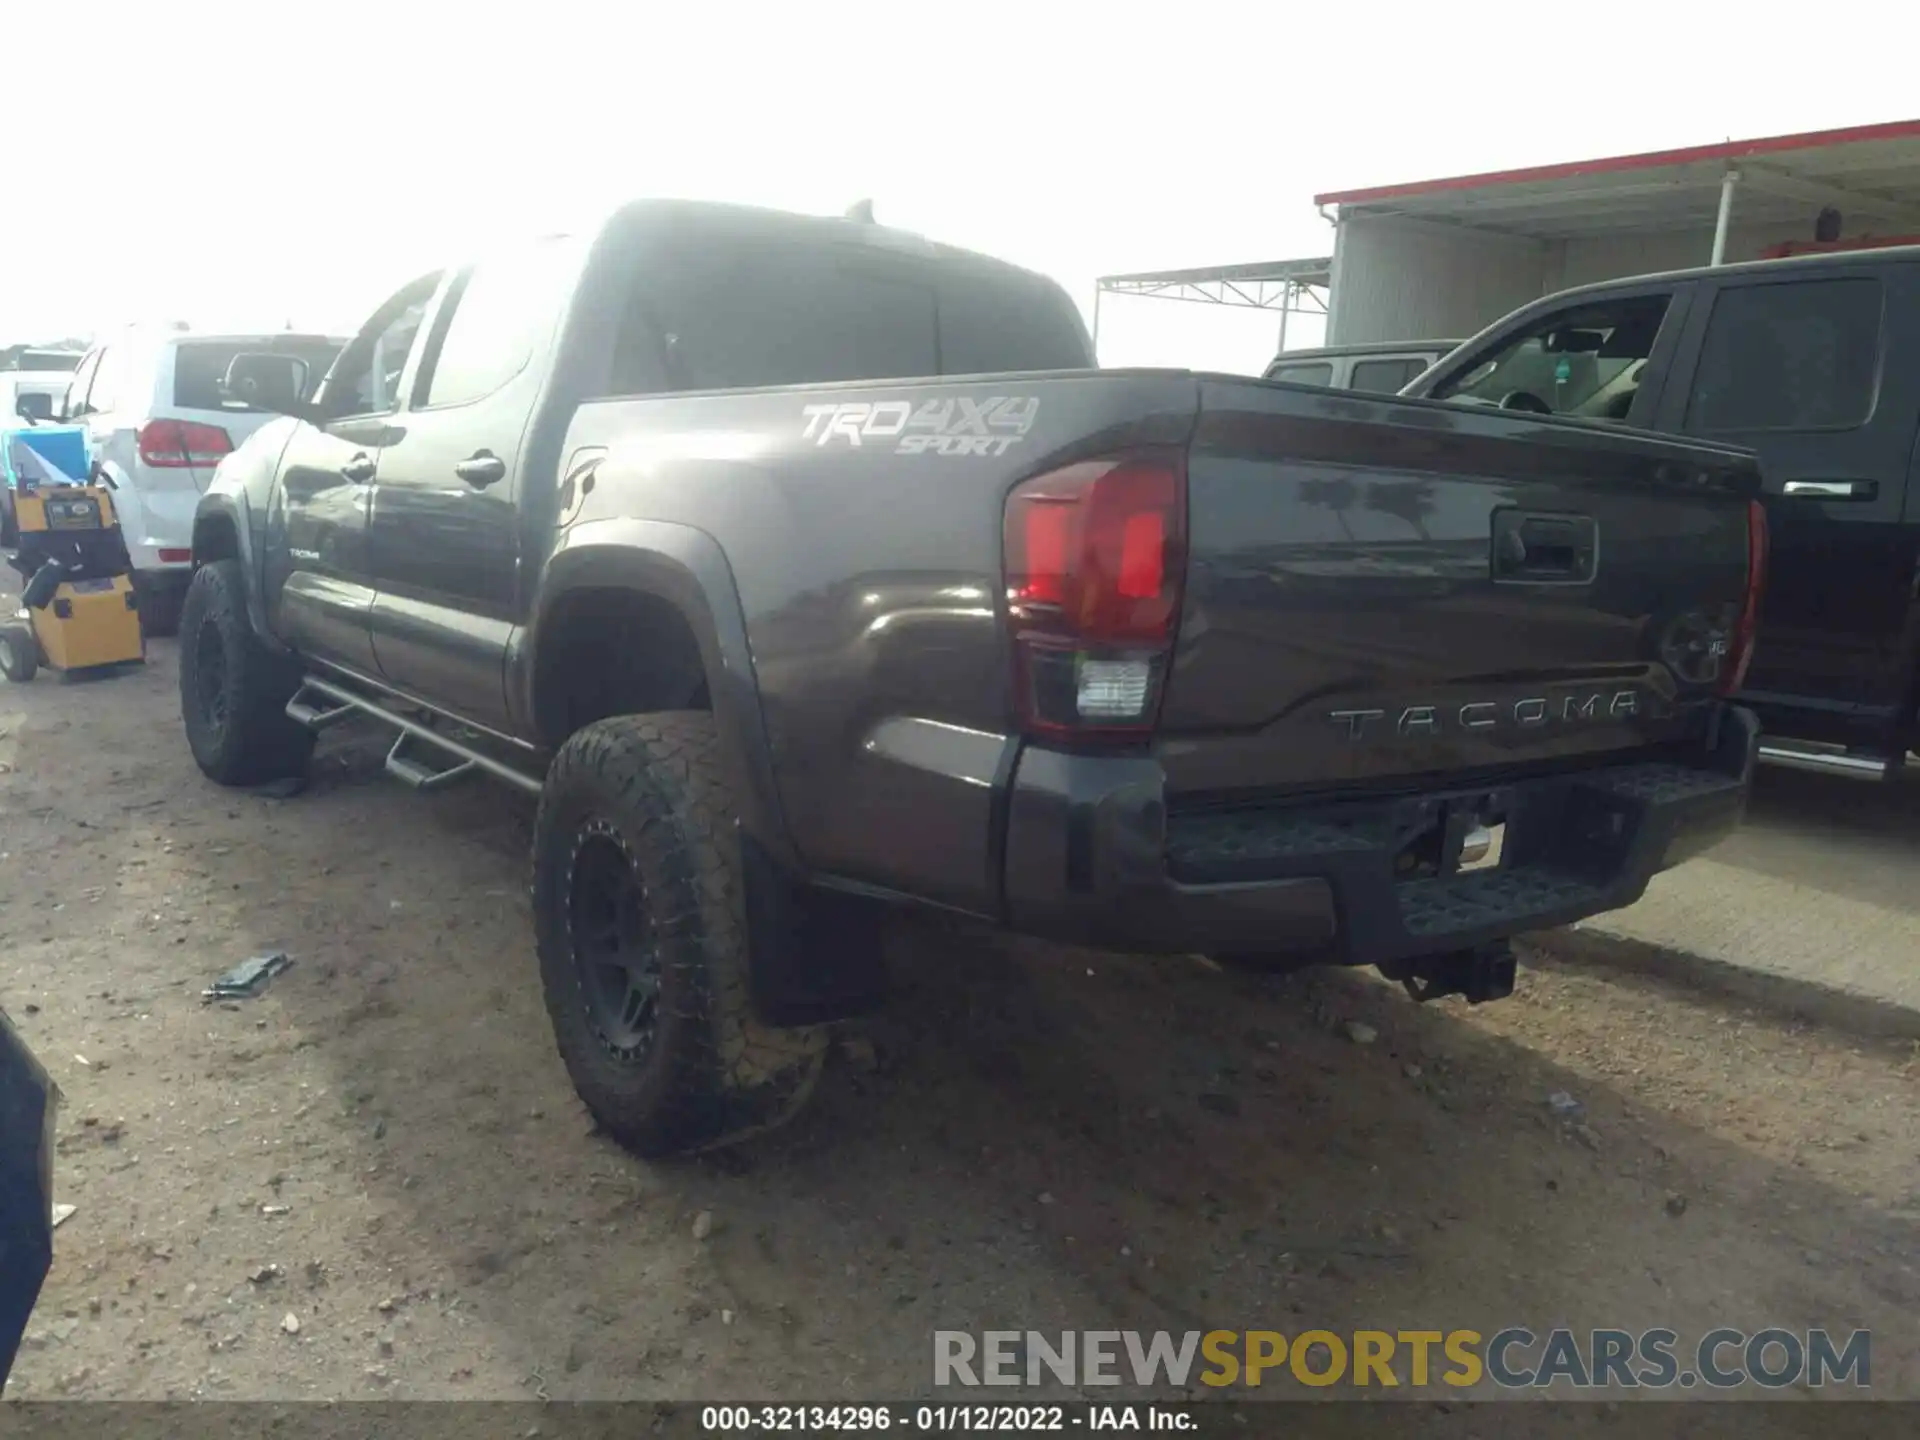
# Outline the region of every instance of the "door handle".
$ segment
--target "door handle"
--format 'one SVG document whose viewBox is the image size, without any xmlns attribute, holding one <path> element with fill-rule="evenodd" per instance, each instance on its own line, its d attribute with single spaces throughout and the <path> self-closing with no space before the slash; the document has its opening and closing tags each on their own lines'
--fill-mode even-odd
<svg viewBox="0 0 1920 1440">
<path fill-rule="evenodd" d="M 367 484 L 374 478 L 376 471 L 375 461 L 361 451 L 339 469 L 341 476 L 352 484 Z"/>
<path fill-rule="evenodd" d="M 1873 480 L 1799 480 L 1785 482 L 1783 492 L 1786 496 L 1835 500 L 1872 500 L 1878 496 L 1878 482 Z"/>
<path fill-rule="evenodd" d="M 462 480 L 476 489 L 484 488 L 501 480 L 506 475 L 506 463 L 490 451 L 482 450 L 455 466 L 455 473 Z"/>
</svg>

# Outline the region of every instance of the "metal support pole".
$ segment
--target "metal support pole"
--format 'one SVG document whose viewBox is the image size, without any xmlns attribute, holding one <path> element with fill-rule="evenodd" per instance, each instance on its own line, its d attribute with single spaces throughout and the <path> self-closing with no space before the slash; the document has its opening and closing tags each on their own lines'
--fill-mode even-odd
<svg viewBox="0 0 1920 1440">
<path fill-rule="evenodd" d="M 1728 235 L 1735 191 L 1740 178 L 1737 170 L 1729 169 L 1725 172 L 1721 188 L 1710 262 L 1710 266 L 1719 266 L 1723 263 Z"/>
<path fill-rule="evenodd" d="M 1104 287 L 1097 283 L 1093 311 L 1092 339 L 1097 365 L 1101 306 L 1101 297 Z"/>
<path fill-rule="evenodd" d="M 1294 283 L 1290 280 L 1284 284 L 1278 346 L 1278 351 L 1284 353 L 1287 347 L 1288 320 L 1294 303 Z"/>
</svg>

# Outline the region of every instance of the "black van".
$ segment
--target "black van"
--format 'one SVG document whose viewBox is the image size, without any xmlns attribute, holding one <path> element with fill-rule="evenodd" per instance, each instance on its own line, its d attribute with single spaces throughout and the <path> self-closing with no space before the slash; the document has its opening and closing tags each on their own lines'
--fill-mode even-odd
<svg viewBox="0 0 1920 1440">
<path fill-rule="evenodd" d="M 1741 698 L 1758 712 L 1768 733 L 1761 754 L 1777 762 L 1871 778 L 1892 777 L 1915 742 L 1920 686 L 1920 394 L 1920 245 L 1760 261 L 1607 282 L 1546 297 L 1499 321 L 1408 384 L 1403 394 L 1613 422 L 1749 446 L 1761 457 L 1772 546 L 1757 651 Z"/>
</svg>

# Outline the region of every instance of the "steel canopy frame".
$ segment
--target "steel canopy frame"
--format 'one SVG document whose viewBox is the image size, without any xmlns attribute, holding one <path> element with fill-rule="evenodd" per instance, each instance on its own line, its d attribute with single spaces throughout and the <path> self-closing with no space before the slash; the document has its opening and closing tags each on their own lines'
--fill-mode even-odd
<svg viewBox="0 0 1920 1440">
<path fill-rule="evenodd" d="M 1103 294 L 1128 295 L 1280 312 L 1279 349 L 1285 349 L 1289 316 L 1296 313 L 1326 315 L 1330 298 L 1332 258 L 1314 258 L 1104 276 L 1096 281 L 1092 336 L 1097 348 Z"/>
</svg>

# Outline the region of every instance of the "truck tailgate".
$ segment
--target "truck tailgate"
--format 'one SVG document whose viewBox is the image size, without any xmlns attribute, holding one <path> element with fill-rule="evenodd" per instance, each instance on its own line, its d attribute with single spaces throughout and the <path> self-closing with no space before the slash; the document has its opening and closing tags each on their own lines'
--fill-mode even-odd
<svg viewBox="0 0 1920 1440">
<path fill-rule="evenodd" d="M 1622 428 L 1389 399 L 1353 398 L 1266 383 L 1205 377 L 1188 461 L 1189 561 L 1180 632 L 1159 726 L 1170 800 L 1225 794 L 1484 772 L 1658 746 L 1697 730 L 1718 686 L 1749 581 L 1749 500 L 1758 494 L 1758 473 L 1749 453 L 1670 440 Z"/>
</svg>

